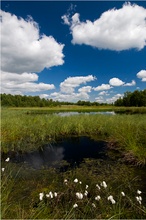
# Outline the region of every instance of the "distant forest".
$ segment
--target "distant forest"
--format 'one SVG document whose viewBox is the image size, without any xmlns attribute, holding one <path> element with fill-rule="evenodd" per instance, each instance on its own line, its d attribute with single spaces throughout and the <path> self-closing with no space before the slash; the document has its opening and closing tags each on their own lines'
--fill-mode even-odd
<svg viewBox="0 0 146 220">
<path fill-rule="evenodd" d="M 40 98 L 39 96 L 14 95 L 8 94 L 1 94 L 1 106 L 18 107 L 49 107 L 65 105 L 70 105 L 89 106 L 98 106 L 107 105 L 124 106 L 128 106 L 126 107 L 133 106 L 138 106 L 136 107 L 146 106 L 146 89 L 142 91 L 135 90 L 137 91 L 131 92 L 125 92 L 123 98 L 121 98 L 117 99 L 114 103 L 111 104 L 94 102 L 87 101 L 83 101 L 79 100 L 79 101 L 75 103 L 69 102 L 65 102 L 55 101 L 51 99 Z"/>
</svg>

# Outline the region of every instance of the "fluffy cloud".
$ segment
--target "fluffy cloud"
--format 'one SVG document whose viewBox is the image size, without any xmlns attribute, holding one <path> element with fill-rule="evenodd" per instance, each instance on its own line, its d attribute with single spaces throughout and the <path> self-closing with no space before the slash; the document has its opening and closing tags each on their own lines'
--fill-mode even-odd
<svg viewBox="0 0 146 220">
<path fill-rule="evenodd" d="M 121 80 L 117 78 L 113 78 L 109 80 L 109 84 L 112 86 L 120 86 L 124 85 L 124 82 Z"/>
<path fill-rule="evenodd" d="M 80 86 L 81 84 L 85 84 L 88 82 L 93 81 L 97 78 L 91 75 L 87 75 L 89 76 L 81 76 L 73 77 L 69 77 L 66 79 L 61 83 L 60 84 L 60 92 L 56 92 L 52 93 L 49 95 L 45 94 L 41 94 L 40 97 L 43 98 L 52 98 L 53 100 L 64 101 L 72 102 L 76 102 L 79 100 L 88 100 L 90 97 L 88 93 L 90 93 L 92 89 L 92 87 L 90 86 L 84 86 L 79 88 L 77 93 L 76 91 L 75 93 L 75 88 Z"/>
<path fill-rule="evenodd" d="M 144 82 L 146 82 L 146 70 L 141 70 L 141 71 L 137 73 L 137 77 L 139 78 Z"/>
<path fill-rule="evenodd" d="M 38 79 L 38 75 L 34 73 L 25 73 L 27 72 L 20 74 L 13 73 L 1 71 L 1 91 L 2 93 L 13 94 L 22 94 L 30 92 L 36 92 L 48 90 L 54 89 L 55 87 L 53 84 L 37 83 Z"/>
<path fill-rule="evenodd" d="M 123 94 L 117 94 L 112 97 L 105 100 L 107 101 L 105 102 L 110 103 L 114 103 L 118 98 L 123 97 Z"/>
<path fill-rule="evenodd" d="M 1 52 L 2 58 L 1 62 L 2 66 L 2 70 L 6 72 L 20 73 L 27 72 L 38 72 L 42 71 L 45 67 L 48 68 L 55 66 L 61 65 L 64 63 L 63 58 L 64 56 L 62 51 L 64 46 L 63 44 L 59 44 L 52 36 L 47 36 L 44 34 L 40 36 L 38 24 L 30 17 L 25 20 L 9 13 L 1 10 L 0 14 L 2 18 L 1 21 Z"/>
<path fill-rule="evenodd" d="M 114 103 L 118 98 L 123 97 L 123 94 L 117 94 L 109 98 L 106 98 L 102 96 L 106 94 L 105 93 L 101 93 L 103 92 L 99 93 L 99 96 L 95 98 L 96 101 L 100 103 Z"/>
<path fill-rule="evenodd" d="M 135 80 L 132 80 L 131 83 L 126 83 L 122 86 L 132 86 L 136 85 L 136 84 Z"/>
<path fill-rule="evenodd" d="M 94 91 L 107 90 L 111 89 L 112 87 L 108 84 L 103 84 L 99 86 L 98 86 L 92 89 L 94 89 Z"/>
<path fill-rule="evenodd" d="M 108 91 L 103 91 L 98 94 L 100 95 L 102 95 L 100 96 L 104 95 L 108 96 L 108 94 L 109 96 Z"/>
<path fill-rule="evenodd" d="M 64 24 L 69 25 L 70 25 L 69 18 L 69 16 L 68 15 L 64 15 L 60 18 L 62 18 L 64 22 Z"/>
<path fill-rule="evenodd" d="M 133 79 L 130 83 L 126 83 L 121 80 L 118 78 L 113 78 L 109 80 L 109 84 L 112 86 L 132 86 L 136 85 L 135 79 L 134 81 Z"/>
<path fill-rule="evenodd" d="M 71 18 L 67 15 L 62 16 L 64 23 L 70 26 L 71 33 L 73 38 L 72 41 L 73 44 L 82 44 L 89 45 L 101 49 L 107 49 L 119 51 L 125 50 L 133 48 L 140 50 L 145 47 L 146 43 L 146 27 L 145 23 L 146 13 L 146 9 L 135 4 L 125 3 L 121 9 L 115 9 L 109 10 L 103 13 L 100 18 L 94 21 L 86 20 L 85 22 L 81 22 L 78 13 L 74 14 Z"/>
<path fill-rule="evenodd" d="M 101 96 L 95 98 L 96 102 L 100 103 L 104 103 L 105 101 L 103 97 Z"/>
<path fill-rule="evenodd" d="M 79 100 L 87 100 L 89 99 L 89 95 L 86 93 L 85 92 L 79 93 L 66 94 L 54 92 L 55 93 L 51 93 L 49 97 L 53 99 L 53 100 L 64 101 L 73 102 L 77 102 Z"/>
<path fill-rule="evenodd" d="M 19 74 L 8 72 L 1 71 L 1 79 L 4 84 L 7 83 L 11 82 L 20 83 L 28 82 L 33 81 L 37 81 L 38 79 L 38 75 L 34 73 L 27 73 L 25 72 L 21 74 Z"/>
<path fill-rule="evenodd" d="M 60 88 L 61 92 L 66 93 L 73 93 L 75 88 L 81 85 L 82 84 L 86 84 L 88 82 L 93 81 L 97 78 L 91 75 L 87 75 L 89 76 L 83 76 L 73 77 L 69 77 L 62 82 L 61 84 L 60 82 Z M 89 90 L 89 86 L 88 88 L 84 88 L 81 90 Z"/>
<path fill-rule="evenodd" d="M 41 99 L 43 98 L 48 99 L 49 97 L 49 95 L 47 94 L 41 94 L 39 95 Z"/>
<path fill-rule="evenodd" d="M 2 93 L 21 94 L 32 92 L 37 92 L 50 90 L 55 88 L 54 84 L 38 83 L 38 76 L 35 72 L 40 72 L 45 68 L 49 68 L 55 66 L 62 65 L 64 63 L 63 58 L 64 56 L 62 51 L 64 46 L 65 45 L 57 43 L 55 39 L 51 36 L 44 35 L 40 36 L 38 24 L 30 17 L 25 20 L 9 13 L 4 11 L 0 10 L 1 20 L 1 70 L 2 68 L 1 77 L 2 82 L 1 85 L 2 89 L 1 90 Z"/>
<path fill-rule="evenodd" d="M 85 86 L 78 89 L 78 91 L 82 93 L 85 92 L 86 93 L 90 93 L 92 88 L 91 86 Z"/>
<path fill-rule="evenodd" d="M 102 95 L 101 95 L 95 98 L 96 101 L 100 103 L 114 103 L 118 98 L 123 97 L 123 94 L 117 94 L 112 97 L 108 98 L 105 99 Z"/>
</svg>

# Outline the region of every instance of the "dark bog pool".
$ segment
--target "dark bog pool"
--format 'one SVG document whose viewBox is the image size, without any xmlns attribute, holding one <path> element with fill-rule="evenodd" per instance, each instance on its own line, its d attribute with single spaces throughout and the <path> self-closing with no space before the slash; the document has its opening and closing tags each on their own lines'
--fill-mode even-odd
<svg viewBox="0 0 146 220">
<path fill-rule="evenodd" d="M 60 138 L 57 142 L 52 144 L 48 144 L 42 147 L 35 151 L 31 152 L 10 152 L 6 155 L 2 156 L 5 157 L 3 158 L 10 157 L 11 162 L 18 163 L 24 163 L 36 169 L 39 169 L 43 167 L 52 166 L 59 166 L 60 162 L 64 161 L 68 162 L 71 166 L 77 165 L 82 162 L 83 162 L 85 158 L 90 158 L 105 159 L 107 158 L 106 153 L 106 147 L 107 143 L 103 141 L 96 141 L 88 137 L 68 137 L 66 138 Z"/>
<path fill-rule="evenodd" d="M 119 155 L 119 153 L 111 150 L 107 147 L 108 143 L 104 141 L 97 141 L 91 138 L 85 136 L 83 137 L 63 137 L 56 141 L 56 143 L 48 144 L 34 151 L 30 152 L 9 152 L 6 154 L 3 153 L 2 156 L 3 162 L 8 157 L 11 159 L 9 165 L 13 167 L 17 170 L 21 167 L 20 177 L 25 178 L 25 181 L 28 182 L 33 178 L 36 182 L 41 181 L 47 181 L 48 185 L 49 172 L 55 172 L 55 175 L 59 175 L 61 177 L 68 172 L 65 171 L 71 171 L 72 173 L 80 170 L 82 176 L 83 175 L 88 176 L 88 172 L 92 171 L 92 175 L 90 174 L 93 178 L 97 178 L 104 175 L 104 179 L 109 178 L 113 184 L 117 181 L 119 185 L 115 187 L 119 187 L 127 181 L 131 183 L 135 182 L 136 188 L 142 190 L 143 194 L 143 203 L 145 203 L 146 193 L 146 169 L 142 168 L 134 167 L 125 163 L 122 159 L 122 155 Z M 6 163 L 1 167 L 6 167 Z M 132 189 L 127 188 L 128 192 Z M 122 178 L 123 183 L 122 184 L 120 178 Z M 32 185 L 33 181 L 28 184 Z M 16 170 L 13 175 L 16 175 Z"/>
</svg>

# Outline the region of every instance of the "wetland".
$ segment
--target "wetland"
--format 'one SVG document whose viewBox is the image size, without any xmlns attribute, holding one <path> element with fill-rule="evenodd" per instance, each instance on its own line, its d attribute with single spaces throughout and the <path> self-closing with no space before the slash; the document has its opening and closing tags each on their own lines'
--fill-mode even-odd
<svg viewBox="0 0 146 220">
<path fill-rule="evenodd" d="M 146 169 L 145 165 L 146 159 L 146 114 L 125 115 L 100 113 L 96 114 L 69 114 L 73 112 L 70 108 L 67 115 L 53 114 L 38 114 L 39 110 L 42 112 L 42 108 L 36 110 L 32 109 L 2 109 L 1 131 L 2 135 L 2 144 L 1 151 L 2 159 L 1 163 L 2 171 L 2 215 L 3 219 L 50 219 L 59 218 L 68 219 L 91 218 L 104 219 L 114 218 L 118 219 L 125 218 L 145 218 L 146 214 L 146 203 L 145 199 L 146 195 Z M 113 112 L 108 110 L 104 112 Z"/>
</svg>

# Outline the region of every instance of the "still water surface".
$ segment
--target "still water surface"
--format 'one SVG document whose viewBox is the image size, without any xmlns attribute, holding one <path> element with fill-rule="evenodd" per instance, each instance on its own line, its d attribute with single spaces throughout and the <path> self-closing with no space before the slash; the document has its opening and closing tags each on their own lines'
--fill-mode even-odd
<svg viewBox="0 0 146 220">
<path fill-rule="evenodd" d="M 90 138 L 85 136 L 86 137 L 74 137 L 60 138 L 57 142 L 52 144 L 48 144 L 32 152 L 27 152 L 23 153 L 19 151 L 19 152 L 14 153 L 14 151 L 11 155 L 11 151 L 8 156 L 10 156 L 11 160 L 11 162 L 18 163 L 23 163 L 27 164 L 35 169 L 40 169 L 43 167 L 58 166 L 61 161 L 64 160 L 70 164 L 70 165 L 79 164 L 86 158 L 103 159 L 107 159 L 106 151 L 106 147 L 107 143 L 104 141 L 96 141 Z"/>
<path fill-rule="evenodd" d="M 109 115 L 113 115 L 117 114 L 113 111 L 102 111 L 98 112 L 65 112 L 53 113 L 54 115 L 58 115 L 62 117 L 65 116 L 80 115 L 93 115 L 98 114 Z"/>
</svg>

